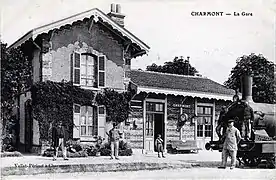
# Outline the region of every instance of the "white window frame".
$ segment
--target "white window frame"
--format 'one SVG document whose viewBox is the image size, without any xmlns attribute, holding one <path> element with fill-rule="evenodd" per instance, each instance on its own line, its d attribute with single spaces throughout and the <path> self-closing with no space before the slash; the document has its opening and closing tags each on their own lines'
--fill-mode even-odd
<svg viewBox="0 0 276 180">
<path fill-rule="evenodd" d="M 78 123 L 80 124 L 74 124 L 78 129 L 79 133 L 78 137 L 82 139 L 83 138 L 87 137 L 91 138 L 95 135 L 93 135 L 94 125 L 95 127 L 94 121 L 94 117 L 95 117 L 93 113 L 94 113 L 94 108 L 96 107 L 92 106 L 82 106 L 78 104 L 74 104 L 74 107 L 75 108 L 75 106 L 79 106 L 80 110 L 80 113 L 76 113 L 74 108 L 73 111 L 74 115 L 75 118 L 75 114 L 79 115 Z M 81 112 L 82 107 L 85 107 L 86 109 L 85 118 L 86 116 L 86 125 L 85 123 L 86 130 L 86 134 L 84 135 L 82 135 L 81 130 L 81 126 L 85 126 L 81 124 L 82 110 Z M 92 123 L 90 126 L 88 123 L 88 113 L 87 108 L 90 107 L 92 108 Z M 92 128 L 92 134 L 90 135 L 88 135 L 88 130 L 89 128 L 87 127 L 91 126 Z"/>
<path fill-rule="evenodd" d="M 85 88 L 93 88 L 91 89 L 98 88 L 105 88 L 106 86 L 106 56 L 104 55 L 99 55 L 92 53 L 90 54 L 92 55 L 86 54 L 86 52 L 73 51 L 73 73 L 73 78 L 72 80 L 74 85 L 79 86 L 81 86 Z M 95 56 L 95 57 L 97 60 L 97 74 L 95 72 L 95 68 L 93 69 L 94 75 L 93 77 L 95 82 L 97 80 L 97 87 L 94 86 L 94 84 L 90 86 L 86 84 L 88 83 L 82 84 L 81 67 L 82 56 Z M 75 54 L 79 54 L 80 56 L 80 67 L 75 67 Z M 80 81 L 79 83 L 75 83 L 75 69 L 79 69 L 80 72 L 79 77 Z M 102 86 L 100 86 L 100 72 L 103 73 L 104 73 L 104 85 Z M 104 63 L 104 70 L 100 70 L 100 57 L 103 57 Z M 86 62 L 86 80 L 87 78 L 87 66 L 88 66 Z M 93 67 L 95 67 L 95 60 L 93 63 Z M 70 61 L 71 59 L 71 54 L 70 56 Z M 96 79 L 96 75 L 97 75 L 97 79 Z M 87 62 L 87 57 L 86 60 Z"/>
<path fill-rule="evenodd" d="M 205 136 L 206 129 L 205 128 L 206 123 L 204 121 L 203 128 L 203 132 L 202 130 L 203 136 L 198 136 L 198 127 L 196 127 L 196 134 L 195 134 L 197 138 L 210 138 L 212 137 L 214 132 L 212 131 L 214 124 L 213 126 L 214 117 L 214 113 L 213 115 L 214 111 L 213 112 L 214 108 L 213 104 L 205 103 L 198 103 L 196 107 L 197 109 L 197 115 L 201 117 L 204 117 L 204 115 L 208 116 L 206 117 L 211 117 L 211 125 L 210 123 L 211 129 L 211 136 Z M 199 107 L 210 108 L 211 108 L 211 113 L 210 115 L 208 114 L 199 114 L 198 109 Z M 198 126 L 198 122 L 196 120 L 196 126 Z M 207 125 L 209 125 L 208 123 Z"/>
<path fill-rule="evenodd" d="M 95 70 L 95 58 L 98 58 L 96 57 L 92 54 L 85 53 L 81 53 L 80 68 L 80 85 L 83 86 L 90 87 L 94 87 L 94 83 L 96 79 L 95 78 L 96 75 Z M 82 58 L 85 58 L 85 67 L 86 71 L 85 69 L 86 75 L 85 73 L 85 78 L 83 78 L 84 76 L 83 77 L 81 73 L 82 71 Z M 93 77 L 92 78 L 88 78 L 88 70 L 90 66 L 91 66 L 93 74 Z M 93 58 L 93 60 L 92 65 L 89 65 L 88 62 L 88 58 L 89 56 Z M 90 85 L 88 84 L 88 80 L 92 80 L 92 84 Z M 86 81 L 83 85 L 82 80 L 83 79 L 87 80 Z"/>
</svg>

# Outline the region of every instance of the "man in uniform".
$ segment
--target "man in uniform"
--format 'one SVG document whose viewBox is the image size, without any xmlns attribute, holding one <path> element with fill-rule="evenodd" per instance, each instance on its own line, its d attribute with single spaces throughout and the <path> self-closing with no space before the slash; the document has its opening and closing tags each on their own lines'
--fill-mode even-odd
<svg viewBox="0 0 276 180">
<path fill-rule="evenodd" d="M 62 153 L 63 151 L 63 156 L 64 160 L 68 160 L 67 155 L 67 151 L 65 145 L 65 128 L 61 121 L 53 127 L 52 132 L 53 143 L 55 151 L 55 154 L 53 158 L 54 162 L 57 159 L 58 155 L 58 151 L 61 146 Z"/>
<path fill-rule="evenodd" d="M 244 104 L 244 118 L 242 126 L 242 137 L 246 139 L 244 140 L 248 140 L 251 139 L 251 124 L 253 123 L 254 119 L 254 114 L 253 110 L 249 105 L 247 101 L 245 101 Z"/>
<path fill-rule="evenodd" d="M 223 122 L 225 114 L 227 111 L 227 107 L 225 106 L 223 106 L 219 116 L 218 123 L 218 124 L 216 128 L 216 132 L 220 140 L 222 140 L 222 138 L 225 133 L 227 127 L 227 123 Z M 223 133 L 221 135 L 221 129 L 223 129 Z"/>
<path fill-rule="evenodd" d="M 113 128 L 110 130 L 108 135 L 110 139 L 111 145 L 111 159 L 114 159 L 114 155 L 115 155 L 115 159 L 119 160 L 118 156 L 119 150 L 119 146 L 120 132 L 117 124 L 115 123 L 113 123 Z"/>
<path fill-rule="evenodd" d="M 223 145 L 222 156 L 222 166 L 218 167 L 225 169 L 226 167 L 227 159 L 229 155 L 231 158 L 231 165 L 230 169 L 236 168 L 235 167 L 236 163 L 236 159 L 238 147 L 238 143 L 240 142 L 241 138 L 240 131 L 235 127 L 234 126 L 234 119 L 230 119 L 229 121 L 228 119 L 228 127 L 225 134 L 225 140 Z"/>
</svg>

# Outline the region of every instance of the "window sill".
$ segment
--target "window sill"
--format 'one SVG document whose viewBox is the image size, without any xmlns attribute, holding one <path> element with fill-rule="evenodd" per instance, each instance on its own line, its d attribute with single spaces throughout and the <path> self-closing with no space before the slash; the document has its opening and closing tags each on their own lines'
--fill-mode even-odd
<svg viewBox="0 0 276 180">
<path fill-rule="evenodd" d="M 98 88 L 90 86 L 86 86 L 75 84 L 73 85 L 76 86 L 77 86 L 83 89 L 93 90 L 98 91 L 99 91 L 104 88 L 106 87 L 98 87 Z"/>
<path fill-rule="evenodd" d="M 80 138 L 80 142 L 95 142 L 98 140 L 96 138 L 88 136 L 84 137 L 80 137 L 79 140 Z"/>
</svg>

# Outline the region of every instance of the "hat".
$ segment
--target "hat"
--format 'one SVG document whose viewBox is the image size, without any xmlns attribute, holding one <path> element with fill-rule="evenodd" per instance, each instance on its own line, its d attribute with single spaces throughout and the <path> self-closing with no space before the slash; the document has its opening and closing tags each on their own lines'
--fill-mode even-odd
<svg viewBox="0 0 276 180">
<path fill-rule="evenodd" d="M 230 119 L 229 118 L 228 123 L 234 122 L 236 120 L 232 119 Z"/>
</svg>

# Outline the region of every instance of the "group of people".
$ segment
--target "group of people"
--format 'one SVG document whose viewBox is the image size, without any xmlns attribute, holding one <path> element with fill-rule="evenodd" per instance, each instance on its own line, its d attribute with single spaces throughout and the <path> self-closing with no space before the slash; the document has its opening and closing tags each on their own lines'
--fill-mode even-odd
<svg viewBox="0 0 276 180">
<path fill-rule="evenodd" d="M 53 161 L 55 161 L 57 159 L 58 155 L 58 151 L 61 147 L 63 158 L 64 160 L 68 160 L 67 153 L 66 142 L 65 138 L 66 130 L 64 125 L 61 121 L 57 123 L 53 123 L 51 128 L 52 138 L 52 144 L 54 148 L 55 153 L 54 151 Z M 111 159 L 115 159 L 119 160 L 119 140 L 121 136 L 122 133 L 120 132 L 119 127 L 115 122 L 113 125 L 113 128 L 108 132 L 110 133 L 106 133 L 108 136 L 110 141 L 111 151 Z"/>
<path fill-rule="evenodd" d="M 222 163 L 220 167 L 218 168 L 222 168 L 225 169 L 226 167 L 227 159 L 230 155 L 231 161 L 231 165 L 230 169 L 236 168 L 235 167 L 236 163 L 236 159 L 238 147 L 239 142 L 243 139 L 243 140 L 247 141 L 251 140 L 251 125 L 254 119 L 254 115 L 253 110 L 246 101 L 240 101 L 238 96 L 236 94 L 233 98 L 233 103 L 227 108 L 223 106 L 219 116 L 218 125 L 216 128 L 216 131 L 218 135 L 220 140 L 223 144 L 222 157 Z M 238 128 L 234 126 L 234 122 L 239 125 L 241 132 Z M 237 116 L 233 116 L 234 113 L 240 113 L 239 116 L 242 118 L 239 118 L 237 114 Z M 238 112 L 234 112 L 238 110 L 238 108 L 242 110 Z M 231 116 L 227 116 L 227 113 L 232 115 Z M 221 133 L 222 130 L 222 135 Z"/>
<path fill-rule="evenodd" d="M 232 108 L 231 106 L 235 106 L 240 102 L 238 97 L 236 94 L 233 98 L 233 105 L 232 103 L 227 110 L 226 106 L 223 106 L 220 115 L 217 128 L 216 126 L 216 131 L 220 139 L 223 143 L 222 158 L 222 165 L 218 168 L 226 168 L 227 159 L 230 155 L 231 159 L 231 169 L 235 168 L 236 162 L 236 158 L 238 147 L 240 140 L 244 138 L 246 140 L 250 139 L 251 135 L 251 127 L 250 127 L 252 119 L 254 116 L 252 108 L 244 101 L 245 105 L 243 117 L 244 117 L 242 125 L 242 135 L 239 130 L 239 129 L 234 126 L 234 122 L 240 121 L 238 117 L 225 118 L 225 114 Z M 65 140 L 64 135 L 65 137 L 65 129 L 61 121 L 57 125 L 52 128 L 52 137 L 53 143 L 55 150 L 55 152 L 53 160 L 56 160 L 58 155 L 58 149 L 61 148 L 63 153 L 64 160 L 68 160 L 66 151 Z M 111 159 L 119 159 L 119 140 L 121 136 L 121 133 L 117 124 L 115 122 L 112 129 L 107 133 L 109 138 L 111 146 Z M 161 158 L 160 153 L 164 158 L 163 149 L 163 140 L 159 133 L 155 141 L 155 146 L 157 150 L 159 159 Z M 222 129 L 222 134 L 220 133 Z"/>
</svg>

